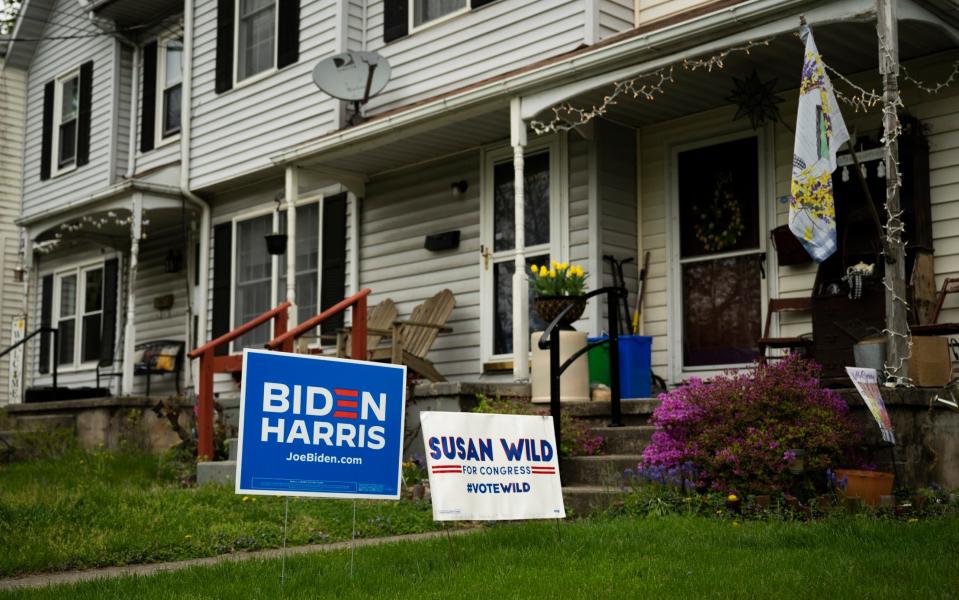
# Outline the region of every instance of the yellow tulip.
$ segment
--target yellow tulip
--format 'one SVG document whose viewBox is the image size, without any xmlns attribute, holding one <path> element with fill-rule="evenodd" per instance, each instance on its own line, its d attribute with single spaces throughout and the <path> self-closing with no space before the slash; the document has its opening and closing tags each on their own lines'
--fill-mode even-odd
<svg viewBox="0 0 959 600">
<path fill-rule="evenodd" d="M 547 269 L 545 265 L 540 267 L 539 276 L 541 277 L 545 277 L 547 276 L 549 271 Z"/>
<path fill-rule="evenodd" d="M 567 269 L 569 265 L 570 264 L 565 262 L 563 263 L 562 263 L 558 266 L 558 270 L 562 271 Z"/>
<path fill-rule="evenodd" d="M 531 271 L 534 275 L 538 273 L 538 267 L 534 264 L 530 266 L 530 269 Z"/>
<path fill-rule="evenodd" d="M 548 273 L 548 274 L 551 279 L 555 279 L 557 275 L 556 271 L 554 270 L 550 270 Z"/>
</svg>

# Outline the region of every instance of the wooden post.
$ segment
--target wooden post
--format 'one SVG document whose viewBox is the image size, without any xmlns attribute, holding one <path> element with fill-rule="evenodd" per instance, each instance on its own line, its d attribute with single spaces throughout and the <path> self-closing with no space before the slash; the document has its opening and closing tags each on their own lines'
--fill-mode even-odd
<svg viewBox="0 0 959 600">
<path fill-rule="evenodd" d="M 367 360 L 367 295 L 362 295 L 353 306 L 352 323 L 351 352 L 353 360 Z"/>
<path fill-rule="evenodd" d="M 899 101 L 898 86 L 898 24 L 895 0 L 877 0 L 877 20 L 879 40 L 879 65 L 883 80 L 883 123 L 885 142 L 886 198 L 887 220 L 886 224 L 887 252 L 885 263 L 886 297 L 886 336 L 887 340 L 885 368 L 887 376 L 893 384 L 908 375 L 909 340 L 907 336 L 907 317 L 905 265 L 905 241 L 903 237 L 900 202 L 898 162 L 898 143 L 899 123 L 897 114 Z"/>
<path fill-rule="evenodd" d="M 214 361 L 214 349 L 210 348 L 203 352 L 200 358 L 200 368 L 199 393 L 197 419 L 198 443 L 197 453 L 199 458 L 204 458 L 211 461 L 213 457 L 213 397 Z"/>
</svg>

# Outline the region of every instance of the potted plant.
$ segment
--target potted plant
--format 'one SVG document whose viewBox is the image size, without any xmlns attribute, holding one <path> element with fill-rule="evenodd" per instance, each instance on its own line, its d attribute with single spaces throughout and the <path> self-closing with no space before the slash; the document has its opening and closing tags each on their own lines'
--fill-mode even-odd
<svg viewBox="0 0 959 600">
<path fill-rule="evenodd" d="M 843 497 L 852 498 L 861 498 L 867 506 L 879 506 L 881 497 L 891 495 L 893 490 L 894 477 L 893 473 L 862 469 L 835 469 L 828 472 L 827 477 L 836 489 Z"/>
<path fill-rule="evenodd" d="M 274 231 L 273 233 L 265 236 L 268 253 L 271 255 L 281 255 L 285 254 L 288 236 Z"/>
<path fill-rule="evenodd" d="M 534 308 L 541 319 L 546 323 L 550 323 L 568 306 L 578 297 L 583 295 L 587 276 L 581 266 L 553 261 L 550 269 L 545 265 L 531 265 L 530 270 L 532 275 L 531 279 L 535 295 L 534 302 Z M 560 329 L 572 329 L 571 324 L 581 317 L 585 309 L 585 303 L 577 303 L 564 317 L 560 324 Z"/>
</svg>

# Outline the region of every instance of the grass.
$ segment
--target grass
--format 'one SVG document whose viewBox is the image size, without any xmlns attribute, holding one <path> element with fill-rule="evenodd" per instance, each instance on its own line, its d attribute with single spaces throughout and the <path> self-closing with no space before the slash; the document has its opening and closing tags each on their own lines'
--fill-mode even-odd
<svg viewBox="0 0 959 600">
<path fill-rule="evenodd" d="M 0 577 L 26 573 L 173 560 L 214 555 L 239 550 L 280 547 L 285 502 L 279 497 L 240 497 L 224 486 L 181 487 L 172 465 L 148 454 L 72 451 L 61 458 L 0 465 Z M 291 499 L 287 542 L 292 545 L 349 539 L 352 521 L 351 501 Z M 436 530 L 428 502 L 357 502 L 357 528 L 360 538 Z"/>
<path fill-rule="evenodd" d="M 539 522 L 494 527 L 479 533 L 454 539 L 452 554 L 445 538 L 357 549 L 354 580 L 349 579 L 349 551 L 292 557 L 287 560 L 285 586 L 279 587 L 279 560 L 253 561 L 196 568 L 149 577 L 125 578 L 11 593 L 10 598 L 142 598 L 359 598 L 378 597 L 401 598 L 497 597 L 516 598 L 702 598 L 953 598 L 959 582 L 954 553 L 959 544 L 959 517 L 943 517 L 911 523 L 863 517 L 837 517 L 818 522 L 751 521 L 740 524 L 698 517 L 671 516 L 658 518 L 610 518 L 556 524 Z"/>
</svg>

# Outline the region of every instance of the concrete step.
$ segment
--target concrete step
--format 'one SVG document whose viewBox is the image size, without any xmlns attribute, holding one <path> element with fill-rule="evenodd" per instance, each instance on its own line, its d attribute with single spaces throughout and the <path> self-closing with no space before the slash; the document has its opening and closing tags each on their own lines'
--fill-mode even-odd
<svg viewBox="0 0 959 600">
<path fill-rule="evenodd" d="M 41 414 L 39 415 L 18 415 L 15 421 L 17 429 L 23 431 L 34 431 L 54 429 L 63 429 L 76 430 L 76 420 L 74 415 L 51 414 L 49 415 Z"/>
<path fill-rule="evenodd" d="M 575 485 L 562 488 L 567 517 L 586 515 L 606 510 L 615 502 L 622 499 L 625 492 L 622 488 L 611 486 Z"/>
<path fill-rule="evenodd" d="M 237 438 L 230 438 L 226 440 L 226 444 L 228 449 L 228 460 L 233 461 L 237 461 L 238 443 Z"/>
<path fill-rule="evenodd" d="M 598 426 L 608 424 L 611 419 L 611 403 L 607 401 L 592 401 L 594 402 L 566 403 L 562 405 L 562 412 L 574 417 L 594 423 Z M 620 402 L 623 425 L 645 425 L 655 409 L 659 406 L 660 402 L 656 399 L 628 399 Z"/>
<path fill-rule="evenodd" d="M 585 456 L 561 459 L 560 469 L 564 485 L 572 486 L 576 485 L 609 486 L 618 487 L 623 479 L 623 474 L 626 469 L 635 469 L 637 464 L 641 459 L 641 454 L 621 454 L 619 455 Z"/>
<path fill-rule="evenodd" d="M 211 483 L 226 484 L 231 486 L 235 484 L 236 460 L 229 460 L 227 461 L 215 461 L 201 462 L 197 463 L 197 484 L 202 485 L 206 483 Z"/>
<path fill-rule="evenodd" d="M 594 426 L 590 429 L 593 435 L 602 436 L 605 441 L 604 452 L 611 455 L 624 454 L 641 454 L 649 442 L 656 427 L 646 425 L 620 427 Z"/>
</svg>

